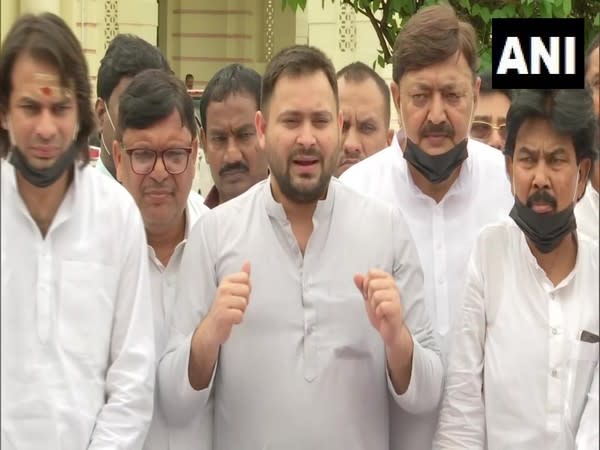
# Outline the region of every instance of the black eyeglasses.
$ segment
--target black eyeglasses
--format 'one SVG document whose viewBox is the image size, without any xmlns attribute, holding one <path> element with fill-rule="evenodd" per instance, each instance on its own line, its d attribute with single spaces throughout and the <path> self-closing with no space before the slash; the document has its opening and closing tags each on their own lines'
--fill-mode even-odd
<svg viewBox="0 0 600 450">
<path fill-rule="evenodd" d="M 159 153 L 164 166 L 167 172 L 173 175 L 177 175 L 183 173 L 187 168 L 192 147 L 186 148 L 177 148 L 167 149 L 161 152 L 155 150 L 142 148 L 125 149 L 130 158 L 131 167 L 134 173 L 141 175 L 145 175 L 149 174 L 154 170 Z"/>
<path fill-rule="evenodd" d="M 493 130 L 497 130 L 499 135 L 502 139 L 506 139 L 506 125 L 502 124 L 497 126 L 484 121 L 473 121 L 471 127 L 471 137 L 478 140 L 485 140 L 489 138 Z"/>
</svg>

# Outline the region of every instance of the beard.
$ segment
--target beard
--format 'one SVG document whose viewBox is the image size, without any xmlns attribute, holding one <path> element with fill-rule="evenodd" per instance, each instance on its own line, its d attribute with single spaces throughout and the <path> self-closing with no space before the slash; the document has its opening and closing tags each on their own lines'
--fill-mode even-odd
<svg viewBox="0 0 600 450">
<path fill-rule="evenodd" d="M 289 200 L 293 202 L 302 204 L 315 202 L 324 197 L 326 193 L 338 159 L 338 152 L 335 152 L 326 162 L 320 149 L 316 147 L 312 147 L 308 149 L 294 149 L 289 155 L 286 162 L 283 164 L 281 159 L 277 158 L 274 151 L 268 152 L 270 156 L 269 163 L 271 174 L 275 179 L 283 195 Z M 321 169 L 316 179 L 307 176 L 297 175 L 292 175 L 291 170 L 294 164 L 294 159 L 300 156 L 316 158 Z"/>
</svg>

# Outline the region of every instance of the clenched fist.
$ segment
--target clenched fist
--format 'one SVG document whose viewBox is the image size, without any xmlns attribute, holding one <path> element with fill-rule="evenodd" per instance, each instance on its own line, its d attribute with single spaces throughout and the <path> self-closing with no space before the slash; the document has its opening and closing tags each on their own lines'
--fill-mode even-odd
<svg viewBox="0 0 600 450">
<path fill-rule="evenodd" d="M 251 270 L 250 263 L 246 261 L 242 266 L 241 271 L 227 276 L 222 279 L 217 289 L 216 295 L 210 310 L 205 319 L 208 334 L 216 346 L 223 344 L 229 338 L 233 326 L 242 322 L 244 314 L 248 304 L 251 290 L 250 275 Z"/>
<path fill-rule="evenodd" d="M 365 305 L 368 317 L 372 325 L 380 334 L 384 342 L 387 346 L 391 346 L 396 343 L 404 325 L 403 311 L 400 299 L 400 295 L 394 279 L 391 275 L 381 270 L 372 269 L 365 275 L 357 273 L 354 277 L 355 284 L 362 294 L 365 301 Z"/>
</svg>

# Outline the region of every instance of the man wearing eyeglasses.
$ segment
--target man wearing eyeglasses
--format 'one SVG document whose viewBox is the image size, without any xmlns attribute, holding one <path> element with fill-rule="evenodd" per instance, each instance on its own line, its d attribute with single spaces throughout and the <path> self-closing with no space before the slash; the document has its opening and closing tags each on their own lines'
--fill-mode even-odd
<svg viewBox="0 0 600 450">
<path fill-rule="evenodd" d="M 499 150 L 503 150 L 506 138 L 506 117 L 511 104 L 512 95 L 509 90 L 498 90 L 492 88 L 492 79 L 491 72 L 487 71 L 480 75 L 481 80 L 480 95 L 475 110 L 473 121 L 471 125 L 470 137 L 486 144 Z"/>
<path fill-rule="evenodd" d="M 203 199 L 191 191 L 195 170 L 194 164 L 198 151 L 198 134 L 194 116 L 193 102 L 182 82 L 174 76 L 162 70 L 153 69 L 142 72 L 134 77 L 120 99 L 116 138 L 112 145 L 115 158 L 117 178 L 133 196 L 142 214 L 147 237 L 150 269 L 157 356 L 160 357 L 166 343 L 168 319 L 172 307 L 176 279 L 184 246 L 190 229 L 202 213 L 209 209 L 203 205 Z M 144 449 L 163 449 L 176 447 L 170 445 L 166 419 L 155 395 L 154 415 Z M 179 430 L 172 439 L 184 439 Z"/>
</svg>

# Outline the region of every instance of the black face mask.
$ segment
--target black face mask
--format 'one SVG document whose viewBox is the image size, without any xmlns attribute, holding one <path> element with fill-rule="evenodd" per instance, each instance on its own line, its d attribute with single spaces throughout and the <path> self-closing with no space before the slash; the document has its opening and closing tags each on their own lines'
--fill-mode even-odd
<svg viewBox="0 0 600 450">
<path fill-rule="evenodd" d="M 430 182 L 434 184 L 440 183 L 448 179 L 456 168 L 468 157 L 467 145 L 468 141 L 466 138 L 444 154 L 432 156 L 428 154 L 424 151 L 407 137 L 406 142 L 406 147 L 403 152 L 404 158 L 424 176 Z"/>
<path fill-rule="evenodd" d="M 576 222 L 574 214 L 574 203 L 562 211 L 552 214 L 540 214 L 535 212 L 528 206 L 524 204 L 515 196 L 515 203 L 509 215 L 532 242 L 538 250 L 544 253 L 548 253 L 555 249 L 566 235 L 572 232 L 576 229 Z"/>
<path fill-rule="evenodd" d="M 42 188 L 49 186 L 58 180 L 63 174 L 75 161 L 80 150 L 74 141 L 69 148 L 60 156 L 52 166 L 45 169 L 37 169 L 33 167 L 27 162 L 20 149 L 16 146 L 12 146 L 11 151 L 10 161 L 13 165 L 29 183 L 37 187 Z"/>
</svg>

